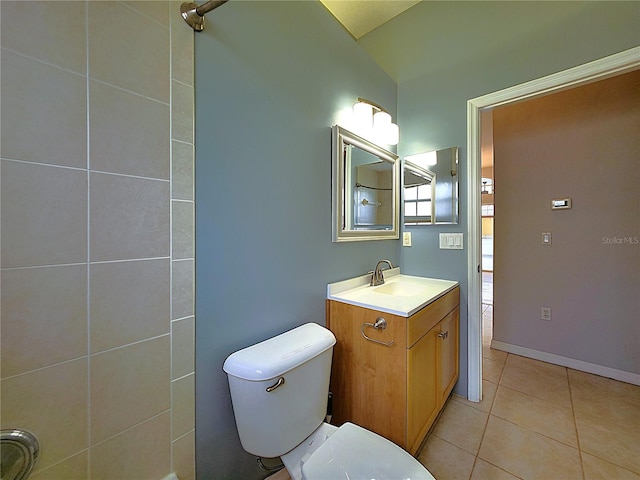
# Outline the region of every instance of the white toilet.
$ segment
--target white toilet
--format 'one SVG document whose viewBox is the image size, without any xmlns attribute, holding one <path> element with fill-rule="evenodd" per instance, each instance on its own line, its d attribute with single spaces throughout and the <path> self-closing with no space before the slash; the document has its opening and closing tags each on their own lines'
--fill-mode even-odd
<svg viewBox="0 0 640 480">
<path fill-rule="evenodd" d="M 315 323 L 309 323 L 234 353 L 227 358 L 223 367 L 228 376 L 234 413 L 242 446 L 248 452 L 260 457 L 280 457 L 293 480 L 434 480 L 433 476 L 413 456 L 385 438 L 351 423 L 346 423 L 339 428 L 325 423 L 333 346 L 336 342 L 334 335 L 328 330 Z"/>
</svg>

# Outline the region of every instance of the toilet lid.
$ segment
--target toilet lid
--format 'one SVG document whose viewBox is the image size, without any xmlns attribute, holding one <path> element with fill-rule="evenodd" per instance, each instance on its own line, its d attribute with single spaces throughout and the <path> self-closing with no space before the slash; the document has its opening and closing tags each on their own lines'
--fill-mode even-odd
<svg viewBox="0 0 640 480">
<path fill-rule="evenodd" d="M 407 452 L 388 440 L 376 434 L 351 423 L 345 423 L 326 440 L 309 458 L 302 466 L 302 476 L 303 480 L 406 480 L 435 480 L 428 470 Z"/>
</svg>

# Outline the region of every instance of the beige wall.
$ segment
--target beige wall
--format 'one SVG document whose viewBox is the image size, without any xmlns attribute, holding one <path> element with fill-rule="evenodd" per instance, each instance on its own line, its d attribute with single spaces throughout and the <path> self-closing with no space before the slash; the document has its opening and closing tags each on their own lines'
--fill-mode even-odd
<svg viewBox="0 0 640 480">
<path fill-rule="evenodd" d="M 640 122 L 640 70 L 628 74 L 526 102 L 498 108 L 494 111 L 495 207 L 494 340 L 632 374 L 640 374 L 640 300 L 640 144 L 638 133 Z M 569 210 L 550 210 L 550 199 L 572 197 L 573 208 Z M 552 308 L 552 321 L 540 320 L 542 306 Z M 552 232 L 552 245 L 541 244 L 541 232 Z"/>
<path fill-rule="evenodd" d="M 194 344 L 193 33 L 180 19 L 178 3 L 160 2 L 1 2 L 2 31 L 1 192 L 2 313 L 1 428 L 24 428 L 38 435 L 43 450 L 33 478 L 160 479 L 175 470 L 181 480 L 194 478 Z"/>
</svg>

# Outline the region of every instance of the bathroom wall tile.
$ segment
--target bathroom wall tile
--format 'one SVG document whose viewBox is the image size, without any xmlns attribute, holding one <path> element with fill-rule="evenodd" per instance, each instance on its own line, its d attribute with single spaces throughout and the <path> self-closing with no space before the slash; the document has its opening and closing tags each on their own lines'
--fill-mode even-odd
<svg viewBox="0 0 640 480">
<path fill-rule="evenodd" d="M 170 415 L 166 412 L 130 429 L 91 448 L 91 480 L 134 479 L 163 479 L 171 470 Z"/>
<path fill-rule="evenodd" d="M 436 436 L 430 435 L 417 458 L 429 471 L 433 476 L 439 480 L 455 480 L 466 479 L 470 477 L 474 462 L 475 456 Z"/>
<path fill-rule="evenodd" d="M 39 463 L 37 463 L 33 473 L 29 476 L 29 480 L 85 480 L 89 478 L 88 469 L 88 449 L 76 455 L 71 457 L 49 468 L 41 469 Z"/>
<path fill-rule="evenodd" d="M 170 110 L 168 105 L 105 85 L 91 80 L 90 85 L 90 146 L 91 170 L 163 179 L 169 179 L 170 163 L 170 142 L 169 138 L 170 118 Z M 96 2 L 116 5 L 116 2 Z"/>
<path fill-rule="evenodd" d="M 45 268 L 3 270 L 2 340 L 32 345 L 34 334 L 41 343 L 28 351 L 20 371 L 6 359 L 10 348 L 2 344 L 2 367 L 11 377 L 2 379 L 1 421 L 30 428 L 40 439 L 44 452 L 32 477 L 36 479 L 134 478 L 163 478 L 173 469 L 181 480 L 195 479 L 195 433 L 193 429 L 172 443 L 171 374 L 177 375 L 175 399 L 186 398 L 184 386 L 194 374 L 193 261 L 177 262 L 175 283 L 166 268 L 171 251 L 170 198 L 194 201 L 193 122 L 193 32 L 178 14 L 181 2 L 143 1 L 109 2 L 18 1 L 1 3 L 2 157 L 35 163 L 2 162 L 2 267 L 56 265 Z M 134 271 L 131 275 L 115 272 L 123 260 L 145 258 L 166 265 L 156 278 Z M 68 357 L 88 354 L 87 309 L 93 308 L 93 344 L 103 348 L 129 341 L 138 342 L 71 361 Z M 176 427 L 183 430 L 191 404 L 176 403 Z M 98 321 L 102 293 L 111 299 L 105 324 Z M 172 124 L 180 141 L 171 142 L 171 102 L 178 117 Z M 82 326 L 69 324 L 80 321 L 73 312 L 82 296 Z M 117 280 L 122 286 L 114 302 L 115 290 L 104 285 Z M 57 273 L 55 285 L 37 272 Z M 118 262 L 85 265 L 90 251 L 92 260 Z M 156 334 L 160 323 L 165 325 L 160 338 L 143 339 Z M 5 303 L 6 295 L 17 293 L 16 303 Z M 172 100 L 170 76 L 178 81 Z M 29 316 L 28 321 L 15 321 L 9 316 Z M 177 318 L 169 337 L 169 317 Z M 88 450 L 91 439 L 104 440 Z M 159 315 L 146 316 L 158 304 Z M 171 312 L 169 292 L 177 301 Z M 87 292 L 87 267 L 92 288 Z M 92 169 L 89 189 L 87 171 L 87 165 Z M 87 211 L 89 191 L 91 195 L 91 213 Z M 64 363 L 39 365 L 43 361 Z M 73 351 L 82 342 L 82 352 Z M 41 370 L 18 373 L 28 368 Z"/>
<path fill-rule="evenodd" d="M 194 260 L 179 260 L 172 262 L 172 319 L 177 319 L 186 317 L 194 314 Z"/>
<path fill-rule="evenodd" d="M 187 433 L 195 428 L 195 374 L 191 374 L 187 376 L 172 382 L 172 439 L 175 439 Z"/>
<path fill-rule="evenodd" d="M 104 263 L 90 265 L 90 285 L 91 353 L 94 353 L 164 334 L 169 333 L 170 292 L 169 259 L 164 259 Z"/>
<path fill-rule="evenodd" d="M 432 434 L 474 455 L 477 454 L 487 421 L 488 417 L 488 413 L 479 410 L 455 401 L 450 401 L 442 413 L 432 432 Z"/>
<path fill-rule="evenodd" d="M 194 317 L 192 316 L 184 319 L 171 322 L 172 340 L 172 379 L 176 379 L 195 371 L 194 358 L 195 324 Z"/>
<path fill-rule="evenodd" d="M 86 78 L 76 74 L 3 50 L 1 57 L 2 106 L 1 113 L 2 128 L 1 133 L 2 156 L 5 158 L 76 167 L 86 168 L 87 145 L 86 112 Z"/>
<path fill-rule="evenodd" d="M 548 402 L 524 393 L 501 386 L 498 390 L 491 413 L 494 415 L 510 422 L 577 448 L 578 447 L 573 412 L 570 406 L 562 407 L 560 405 Z"/>
<path fill-rule="evenodd" d="M 194 90 L 192 86 L 185 85 L 176 81 L 172 81 L 172 138 L 193 144 L 194 136 L 194 106 L 193 102 L 194 94 Z"/>
<path fill-rule="evenodd" d="M 1 238 L 2 258 L 2 267 L 11 267 L 84 262 L 87 257 L 87 189 L 86 172 L 70 169 L 2 160 L 1 168 L 1 204 L 2 226 Z"/>
<path fill-rule="evenodd" d="M 582 480 L 582 472 L 579 454 L 578 450 L 562 443 L 491 415 L 484 435 L 478 457 L 520 478 L 561 478 L 565 480 Z"/>
<path fill-rule="evenodd" d="M 169 335 L 145 341 L 91 356 L 91 437 L 92 444 L 102 441 L 154 416 L 170 408 L 170 352 Z"/>
<path fill-rule="evenodd" d="M 180 480 L 195 480 L 195 431 L 193 431 L 173 441 L 172 446 L 172 451 L 173 469 Z"/>
<path fill-rule="evenodd" d="M 193 145 L 174 140 L 172 143 L 172 199 L 194 200 L 194 149 Z"/>
<path fill-rule="evenodd" d="M 1 36 L 2 46 L 26 55 L 86 75 L 86 32 L 85 3 L 74 1 L 2 1 L 1 6 Z M 3 91 L 3 103 L 5 98 Z M 5 86 L 3 81 L 3 90 Z"/>
<path fill-rule="evenodd" d="M 172 201 L 172 259 L 180 259 L 193 258 L 195 254 L 195 234 L 194 203 L 187 201 Z"/>
<path fill-rule="evenodd" d="M 71 265 L 7 270 L 2 271 L 1 308 L 2 327 L 1 346 L 1 362 L 3 378 L 79 357 L 87 354 L 87 265 Z"/>
<path fill-rule="evenodd" d="M 86 358 L 61 364 L 2 380 L 1 384 L 2 392 L 1 414 L 2 428 L 20 427 L 29 431 L 37 436 L 41 445 L 41 455 L 38 461 L 38 468 L 44 469 L 87 448 L 87 362 Z"/>
<path fill-rule="evenodd" d="M 635 473 L 584 452 L 581 453 L 584 472 L 584 476 L 585 480 L 640 480 L 640 474 Z"/>
<path fill-rule="evenodd" d="M 168 26 L 164 26 L 119 2 L 89 2 L 89 75 L 94 79 L 164 102 L 169 102 L 170 83 L 169 30 Z"/>
<path fill-rule="evenodd" d="M 90 178 L 91 186 L 91 214 L 90 227 L 91 261 L 118 260 L 132 258 L 169 257 L 170 236 L 169 231 L 169 182 L 96 173 L 92 173 Z"/>
<path fill-rule="evenodd" d="M 181 15 L 171 14 L 171 34 L 172 38 L 171 47 L 171 64 L 172 78 L 193 87 L 194 83 L 194 31 L 183 19 Z M 171 1 L 171 13 L 179 12 L 182 1 Z"/>
<path fill-rule="evenodd" d="M 125 4 L 161 24 L 165 26 L 169 25 L 170 14 L 173 14 L 181 18 L 179 9 L 170 9 L 170 1 L 137 0 L 139 1 L 124 1 Z"/>
</svg>

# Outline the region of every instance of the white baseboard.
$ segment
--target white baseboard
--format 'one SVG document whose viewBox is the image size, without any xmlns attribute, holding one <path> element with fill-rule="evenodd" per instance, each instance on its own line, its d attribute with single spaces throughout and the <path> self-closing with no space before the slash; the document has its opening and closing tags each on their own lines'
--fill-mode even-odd
<svg viewBox="0 0 640 480">
<path fill-rule="evenodd" d="M 562 356 L 493 340 L 491 342 L 491 348 L 557 365 L 613 379 L 640 386 L 640 374 L 624 371 Z"/>
</svg>

